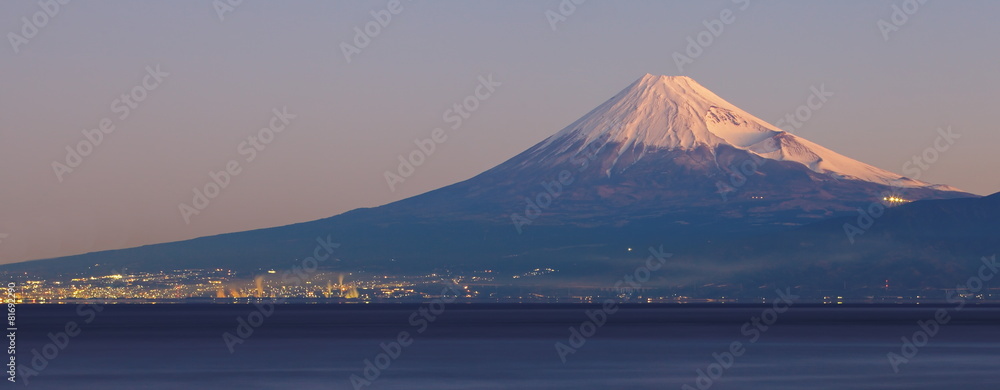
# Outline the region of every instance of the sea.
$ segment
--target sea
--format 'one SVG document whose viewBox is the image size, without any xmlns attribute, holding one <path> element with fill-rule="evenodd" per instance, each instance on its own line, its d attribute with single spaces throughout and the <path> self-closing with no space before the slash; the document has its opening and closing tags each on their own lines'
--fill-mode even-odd
<svg viewBox="0 0 1000 390">
<path fill-rule="evenodd" d="M 931 389 L 1000 390 L 1000 306 L 911 305 L 679 305 L 467 304 L 437 302 L 426 304 L 107 304 L 17 305 L 13 332 L 15 377 L 7 386 L 37 389 L 407 389 L 573 389 L 769 389 Z"/>
</svg>

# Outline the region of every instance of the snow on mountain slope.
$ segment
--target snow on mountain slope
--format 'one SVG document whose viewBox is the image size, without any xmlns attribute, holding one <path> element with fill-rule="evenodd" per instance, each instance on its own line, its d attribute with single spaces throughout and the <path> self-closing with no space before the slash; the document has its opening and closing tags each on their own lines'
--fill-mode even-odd
<svg viewBox="0 0 1000 390">
<path fill-rule="evenodd" d="M 622 91 L 569 126 L 544 141 L 539 151 L 543 160 L 550 154 L 574 154 L 595 142 L 597 146 L 616 145 L 618 154 L 632 152 L 640 157 L 629 160 L 634 165 L 648 149 L 689 150 L 704 146 L 714 151 L 721 145 L 727 145 L 750 152 L 767 159 L 796 162 L 804 165 L 812 171 L 840 179 L 853 179 L 902 187 L 927 187 L 931 184 L 907 178 L 844 156 L 805 139 L 784 131 L 736 107 L 686 76 L 659 76 L 647 74 Z"/>
</svg>

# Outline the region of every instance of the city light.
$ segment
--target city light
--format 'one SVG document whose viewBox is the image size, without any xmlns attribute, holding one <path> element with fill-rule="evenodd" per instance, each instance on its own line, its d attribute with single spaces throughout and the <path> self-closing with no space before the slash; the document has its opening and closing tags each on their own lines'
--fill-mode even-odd
<svg viewBox="0 0 1000 390">
<path fill-rule="evenodd" d="M 890 197 L 885 197 L 884 196 L 883 201 L 894 204 L 898 204 L 905 203 L 909 202 L 909 200 L 894 196 L 888 196 Z"/>
</svg>

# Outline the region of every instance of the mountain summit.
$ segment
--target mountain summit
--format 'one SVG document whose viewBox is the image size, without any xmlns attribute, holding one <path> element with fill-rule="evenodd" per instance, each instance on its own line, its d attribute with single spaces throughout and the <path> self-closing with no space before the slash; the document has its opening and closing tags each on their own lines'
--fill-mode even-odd
<svg viewBox="0 0 1000 390">
<path fill-rule="evenodd" d="M 714 153 L 722 145 L 749 152 L 756 157 L 772 160 L 796 162 L 816 172 L 840 179 L 853 179 L 910 188 L 931 186 L 930 184 L 907 178 L 849 158 L 769 124 L 726 101 L 692 79 L 684 76 L 659 76 L 646 74 L 615 96 L 569 126 L 545 141 L 544 146 L 554 155 L 568 152 L 565 148 L 550 148 L 554 144 L 564 146 L 599 142 L 599 147 L 611 144 L 619 156 L 632 156 L 628 163 L 633 164 L 644 157 L 647 151 L 659 149 L 692 151 L 703 146 Z M 610 168 L 619 167 L 617 160 Z"/>
</svg>

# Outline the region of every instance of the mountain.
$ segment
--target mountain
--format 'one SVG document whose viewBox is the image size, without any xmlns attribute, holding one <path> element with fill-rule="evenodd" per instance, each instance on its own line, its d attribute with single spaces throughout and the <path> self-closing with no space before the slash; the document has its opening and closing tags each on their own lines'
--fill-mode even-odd
<svg viewBox="0 0 1000 390">
<path fill-rule="evenodd" d="M 471 179 L 380 207 L 360 209 L 312 222 L 149 246 L 1 266 L 3 272 L 95 272 L 126 267 L 135 270 L 191 268 L 226 268 L 248 272 L 289 267 L 309 253 L 318 237 L 328 237 L 341 244 L 336 262 L 324 266 L 340 270 L 362 269 L 381 272 L 421 272 L 438 269 L 491 269 L 515 271 L 546 266 L 558 267 L 563 278 L 602 276 L 631 264 L 626 248 L 662 245 L 680 250 L 707 245 L 706 254 L 717 243 L 770 235 L 777 237 L 818 221 L 850 216 L 859 208 L 896 206 L 883 201 L 890 196 L 910 201 L 976 197 L 955 188 L 921 182 L 851 159 L 773 126 L 732 105 L 689 78 L 646 75 L 569 126 L 509 160 Z"/>
<path fill-rule="evenodd" d="M 383 212 L 394 217 L 418 216 L 430 219 L 487 220 L 506 220 L 514 226 L 575 224 L 584 226 L 627 224 L 641 219 L 696 212 L 708 220 L 760 224 L 800 224 L 848 212 L 890 195 L 910 200 L 975 196 L 947 186 L 933 185 L 897 175 L 844 156 L 764 122 L 729 103 L 686 76 L 656 76 L 647 74 L 607 101 L 567 127 L 511 159 L 467 181 L 382 207 Z M 696 223 L 678 218 L 677 223 Z"/>
</svg>

